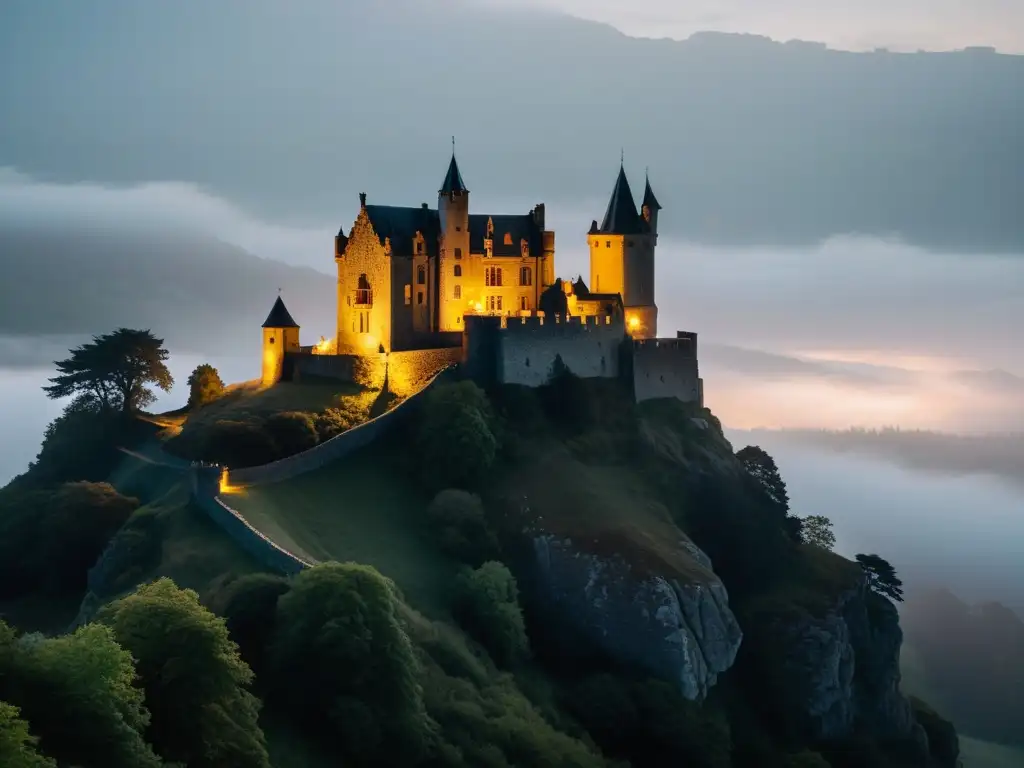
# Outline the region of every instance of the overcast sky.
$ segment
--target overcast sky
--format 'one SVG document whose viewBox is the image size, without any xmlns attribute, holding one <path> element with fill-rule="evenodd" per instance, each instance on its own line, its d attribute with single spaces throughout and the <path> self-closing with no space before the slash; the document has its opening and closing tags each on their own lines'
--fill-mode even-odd
<svg viewBox="0 0 1024 768">
<path fill-rule="evenodd" d="M 645 0 L 642 4 L 629 0 L 476 0 L 486 4 L 512 6 L 532 5 L 610 24 L 634 36 L 686 38 L 695 32 L 709 30 L 766 35 L 778 40 L 800 39 L 824 42 L 835 48 L 862 50 L 885 47 L 895 50 L 945 50 L 985 44 L 1007 52 L 1024 52 L 1024 2 L 1020 0 L 685 0 Z"/>
</svg>

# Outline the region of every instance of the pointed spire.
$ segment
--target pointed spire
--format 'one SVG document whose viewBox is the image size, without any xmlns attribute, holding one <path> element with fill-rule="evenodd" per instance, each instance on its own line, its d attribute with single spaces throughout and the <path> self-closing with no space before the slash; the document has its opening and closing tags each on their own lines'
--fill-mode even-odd
<svg viewBox="0 0 1024 768">
<path fill-rule="evenodd" d="M 262 327 L 267 328 L 298 328 L 299 326 L 294 320 L 285 306 L 283 300 L 279 294 L 272 308 Z"/>
<path fill-rule="evenodd" d="M 452 140 L 452 156 L 443 184 L 438 194 L 449 194 L 469 192 L 464 183 L 456 160 L 455 151 L 455 138 L 453 135 Z"/>
<path fill-rule="evenodd" d="M 638 234 L 641 230 L 640 219 L 624 169 L 624 166 L 620 164 L 620 170 L 600 229 L 600 233 L 613 234 Z"/>
<path fill-rule="evenodd" d="M 645 190 L 642 203 L 642 207 L 646 206 L 653 211 L 661 210 L 662 207 L 653 192 L 649 179 L 649 175 L 645 171 Z"/>
</svg>

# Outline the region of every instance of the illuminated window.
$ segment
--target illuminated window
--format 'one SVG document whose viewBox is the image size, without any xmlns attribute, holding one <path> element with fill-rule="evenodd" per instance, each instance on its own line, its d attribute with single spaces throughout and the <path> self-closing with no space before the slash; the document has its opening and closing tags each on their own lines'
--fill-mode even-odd
<svg viewBox="0 0 1024 768">
<path fill-rule="evenodd" d="M 494 312 L 497 311 L 502 311 L 502 296 L 487 296 L 485 305 L 488 311 Z"/>
<path fill-rule="evenodd" d="M 461 277 L 462 275 L 462 269 L 461 265 L 455 265 L 454 268 L 454 276 L 457 277 Z"/>
<path fill-rule="evenodd" d="M 457 260 L 462 258 L 462 249 L 457 247 L 454 250 L 454 258 Z"/>
<path fill-rule="evenodd" d="M 488 286 L 498 287 L 502 285 L 502 269 L 499 267 L 489 267 L 485 269 L 485 285 Z"/>
<path fill-rule="evenodd" d="M 610 248 L 611 246 L 611 241 L 606 241 L 606 248 Z"/>
<path fill-rule="evenodd" d="M 521 310 L 525 310 L 524 311 L 528 309 L 528 301 L 527 297 L 523 296 L 520 300 L 520 304 Z"/>
<path fill-rule="evenodd" d="M 425 266 L 421 265 L 417 267 L 417 285 L 426 285 L 426 270 Z"/>
<path fill-rule="evenodd" d="M 404 287 L 404 299 L 406 305 L 411 305 L 411 285 L 407 283 Z"/>
<path fill-rule="evenodd" d="M 355 300 L 356 305 L 372 305 L 372 291 L 365 272 L 359 276 L 358 281 Z"/>
<path fill-rule="evenodd" d="M 418 291 L 417 294 L 417 305 L 422 305 L 424 300 L 424 295 L 423 291 Z"/>
<path fill-rule="evenodd" d="M 532 285 L 532 269 L 529 267 L 522 267 L 520 270 L 520 286 L 528 286 Z"/>
<path fill-rule="evenodd" d="M 461 299 L 461 285 L 455 285 L 454 288 L 454 299 Z"/>
<path fill-rule="evenodd" d="M 513 243 L 512 237 L 510 233 L 505 233 L 503 241 L 504 245 L 512 245 Z"/>
</svg>

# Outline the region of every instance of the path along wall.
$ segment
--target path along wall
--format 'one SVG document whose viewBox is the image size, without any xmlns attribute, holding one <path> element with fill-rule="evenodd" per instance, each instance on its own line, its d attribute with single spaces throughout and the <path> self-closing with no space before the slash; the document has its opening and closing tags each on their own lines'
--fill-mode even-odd
<svg viewBox="0 0 1024 768">
<path fill-rule="evenodd" d="M 393 352 L 386 356 L 378 354 L 358 355 L 326 355 L 307 352 L 295 353 L 289 356 L 293 363 L 293 378 L 300 381 L 304 375 L 335 379 L 354 383 L 372 389 L 380 389 L 387 374 L 389 391 L 401 397 L 407 397 L 419 391 L 440 371 L 451 365 L 461 363 L 462 347 L 443 348 Z"/>
<path fill-rule="evenodd" d="M 191 496 L 199 508 L 234 541 L 265 567 L 290 575 L 315 565 L 282 548 L 256 529 L 239 513 L 219 498 L 220 484 L 222 471 L 218 466 L 198 465 L 190 469 Z"/>
<path fill-rule="evenodd" d="M 436 374 L 417 392 L 386 413 L 348 430 L 306 451 L 263 465 L 229 471 L 229 477 L 231 486 L 251 486 L 284 481 L 324 466 L 347 456 L 360 448 L 367 446 L 387 431 L 412 417 L 429 390 L 441 382 L 455 378 L 457 369 L 449 367 Z"/>
</svg>

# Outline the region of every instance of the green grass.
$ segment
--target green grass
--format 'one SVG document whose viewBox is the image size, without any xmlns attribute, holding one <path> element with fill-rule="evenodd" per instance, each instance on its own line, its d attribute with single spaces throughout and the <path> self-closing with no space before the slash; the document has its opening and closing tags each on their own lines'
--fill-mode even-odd
<svg viewBox="0 0 1024 768">
<path fill-rule="evenodd" d="M 978 740 L 961 735 L 959 739 L 963 764 L 963 768 L 1021 768 L 1024 764 L 1024 749 L 1011 747 Z"/>
<path fill-rule="evenodd" d="M 281 546 L 301 556 L 320 561 L 356 562 L 371 565 L 397 584 L 412 605 L 430 615 L 444 614 L 447 604 L 446 593 L 456 566 L 436 550 L 425 527 L 424 513 L 428 500 L 394 468 L 386 446 L 374 446 L 342 461 L 282 483 L 247 488 L 238 493 L 225 496 L 224 500 L 244 515 L 249 522 Z"/>
</svg>

